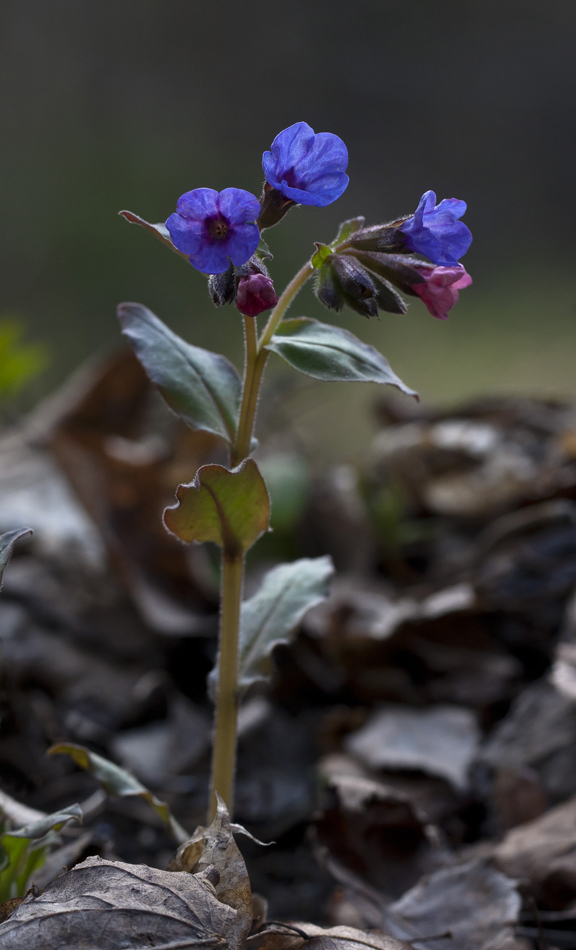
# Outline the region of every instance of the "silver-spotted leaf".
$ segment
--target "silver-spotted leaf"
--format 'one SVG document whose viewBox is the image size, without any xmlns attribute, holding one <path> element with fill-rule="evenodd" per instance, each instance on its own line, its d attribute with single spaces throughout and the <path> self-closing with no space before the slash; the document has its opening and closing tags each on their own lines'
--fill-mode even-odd
<svg viewBox="0 0 576 950">
<path fill-rule="evenodd" d="M 167 528 L 184 542 L 214 542 L 221 546 L 229 557 L 237 557 L 247 550 L 269 526 L 269 498 L 263 478 L 254 460 L 249 457 L 233 470 L 214 464 L 202 466 L 197 472 L 194 481 L 187 485 L 180 485 L 176 493 L 177 505 L 167 508 L 164 513 L 164 521 Z"/>
<path fill-rule="evenodd" d="M 119 305 L 117 312 L 123 333 L 129 340 L 152 383 L 156 385 L 169 406 L 192 428 L 212 432 L 230 442 L 234 439 L 241 389 L 240 378 L 234 366 L 225 357 L 191 345 L 174 333 L 145 306 L 135 303 L 124 303 Z"/>
<path fill-rule="evenodd" d="M 347 330 L 308 318 L 301 317 L 282 321 L 266 348 L 277 354 L 294 368 L 307 375 L 320 380 L 332 382 L 342 381 L 361 382 L 371 382 L 394 385 L 404 393 L 418 398 L 417 393 L 407 387 L 392 370 L 387 360 L 372 346 L 362 342 Z"/>
</svg>

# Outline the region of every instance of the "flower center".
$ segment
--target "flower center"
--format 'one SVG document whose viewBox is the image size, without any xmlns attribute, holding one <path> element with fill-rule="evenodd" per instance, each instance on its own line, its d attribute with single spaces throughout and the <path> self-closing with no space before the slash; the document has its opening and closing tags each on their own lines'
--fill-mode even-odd
<svg viewBox="0 0 576 950">
<path fill-rule="evenodd" d="M 211 219 L 208 225 L 208 229 L 210 236 L 214 239 L 219 241 L 224 240 L 227 236 L 229 228 L 229 225 L 227 221 L 224 217 L 220 216 L 220 217 Z"/>
</svg>

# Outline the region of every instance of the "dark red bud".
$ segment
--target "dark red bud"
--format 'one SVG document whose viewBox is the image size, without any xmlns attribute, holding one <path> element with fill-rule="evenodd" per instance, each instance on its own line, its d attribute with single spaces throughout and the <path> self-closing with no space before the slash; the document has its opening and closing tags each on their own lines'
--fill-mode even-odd
<svg viewBox="0 0 576 950">
<path fill-rule="evenodd" d="M 260 273 L 256 273 L 240 278 L 238 284 L 236 304 L 240 312 L 247 316 L 255 317 L 276 305 L 278 298 L 274 290 L 273 282 L 271 278 Z"/>
</svg>

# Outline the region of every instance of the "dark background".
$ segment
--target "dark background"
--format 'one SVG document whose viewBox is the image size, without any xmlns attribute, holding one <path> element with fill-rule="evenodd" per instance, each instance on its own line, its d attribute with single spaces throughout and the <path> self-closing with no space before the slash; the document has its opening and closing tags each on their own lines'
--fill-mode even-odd
<svg viewBox="0 0 576 950">
<path fill-rule="evenodd" d="M 233 309 L 213 311 L 201 276 L 145 233 L 115 217 L 125 207 L 153 221 L 166 219 L 181 192 L 200 186 L 245 188 L 259 195 L 262 182 L 260 156 L 280 130 L 298 120 L 340 135 L 348 145 L 350 184 L 342 199 L 327 209 L 298 209 L 268 236 L 275 255 L 272 272 L 279 288 L 310 254 L 313 240 L 331 240 L 338 221 L 363 212 L 371 223 L 413 211 L 425 189 L 467 200 L 474 243 L 464 262 L 475 279 L 446 324 L 434 320 L 417 301 L 405 317 L 388 316 L 370 323 L 349 311 L 334 319 L 382 349 L 398 374 L 427 400 L 451 401 L 474 393 L 504 391 L 575 394 L 576 292 L 572 271 L 576 169 L 574 143 L 576 4 L 571 0 L 470 0 L 386 0 L 261 2 L 158 0 L 4 0 L 0 8 L 0 214 L 0 313 L 15 312 L 28 324 L 30 338 L 47 341 L 53 358 L 39 385 L 46 391 L 87 356 L 119 343 L 114 311 L 119 300 L 139 299 L 194 342 L 240 357 L 240 319 Z M 368 435 L 366 404 L 374 396 L 374 387 L 309 387 L 292 399 L 304 433 L 335 455 L 361 447 Z M 307 290 L 293 312 L 326 317 Z M 325 425 L 337 412 L 339 447 L 331 447 L 335 427 Z"/>
</svg>

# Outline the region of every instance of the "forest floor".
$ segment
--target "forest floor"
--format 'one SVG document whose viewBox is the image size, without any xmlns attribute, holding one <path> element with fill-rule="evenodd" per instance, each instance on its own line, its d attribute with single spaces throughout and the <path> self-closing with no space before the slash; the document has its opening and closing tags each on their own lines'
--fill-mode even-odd
<svg viewBox="0 0 576 950">
<path fill-rule="evenodd" d="M 380 929 L 430 950 L 518 950 L 526 946 L 576 948 L 576 407 L 558 402 L 505 397 L 479 400 L 450 411 L 434 411 L 392 398 L 376 406 L 379 428 L 366 458 L 311 477 L 289 438 L 264 442 L 259 455 L 271 485 L 274 530 L 250 557 L 247 594 L 271 563 L 330 553 L 337 569 L 328 601 L 308 612 L 292 645 L 277 648 L 272 686 L 255 685 L 241 706 L 235 818 L 270 848 L 239 837 L 253 889 L 267 901 L 269 918 Z M 154 810 L 143 799 L 100 796 L 96 780 L 65 757 L 45 755 L 53 743 L 76 742 L 126 767 L 170 808 L 188 832 L 205 821 L 212 713 L 205 680 L 214 662 L 218 612 L 217 553 L 197 546 L 189 550 L 164 533 L 159 516 L 180 481 L 190 481 L 200 463 L 223 460 L 216 438 L 188 430 L 164 410 L 133 357 L 126 355 L 98 371 L 86 372 L 0 439 L 0 530 L 30 525 L 34 538 L 19 543 L 5 575 L 0 604 L 0 788 L 30 808 L 49 813 L 73 802 L 85 803 L 84 824 L 61 831 L 61 844 L 38 874 L 38 887 L 89 856 L 165 868 L 176 848 Z"/>
</svg>

